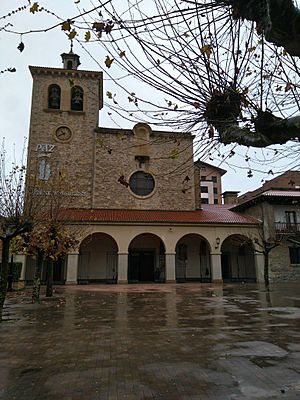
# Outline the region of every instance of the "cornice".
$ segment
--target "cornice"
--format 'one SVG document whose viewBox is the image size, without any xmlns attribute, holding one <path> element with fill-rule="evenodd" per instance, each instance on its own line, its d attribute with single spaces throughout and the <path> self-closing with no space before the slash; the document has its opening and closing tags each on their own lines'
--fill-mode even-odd
<svg viewBox="0 0 300 400">
<path fill-rule="evenodd" d="M 33 66 L 29 66 L 29 70 L 30 70 L 32 76 L 37 75 L 45 75 L 60 76 L 70 78 L 83 78 L 85 77 L 98 79 L 102 77 L 103 73 L 100 71 L 77 70 L 68 70 L 61 68 Z"/>
</svg>

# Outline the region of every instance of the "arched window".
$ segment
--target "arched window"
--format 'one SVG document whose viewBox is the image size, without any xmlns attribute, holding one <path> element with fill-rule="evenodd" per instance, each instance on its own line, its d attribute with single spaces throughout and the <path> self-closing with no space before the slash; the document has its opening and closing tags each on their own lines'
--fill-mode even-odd
<svg viewBox="0 0 300 400">
<path fill-rule="evenodd" d="M 74 86 L 71 90 L 71 110 L 79 111 L 83 111 L 83 89 L 79 86 Z"/>
<path fill-rule="evenodd" d="M 53 84 L 48 87 L 48 108 L 55 109 L 60 109 L 61 90 L 59 86 L 55 84 Z"/>
</svg>

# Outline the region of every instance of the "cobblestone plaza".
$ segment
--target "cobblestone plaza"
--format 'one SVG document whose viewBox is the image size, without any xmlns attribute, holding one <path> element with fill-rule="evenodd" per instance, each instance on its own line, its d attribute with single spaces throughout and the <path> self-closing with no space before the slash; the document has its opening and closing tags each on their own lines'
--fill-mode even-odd
<svg viewBox="0 0 300 400">
<path fill-rule="evenodd" d="M 30 304 L 30 292 L 9 295 L 5 309 L 5 320 L 0 326 L 0 399 L 36 400 L 65 399 L 76 400 L 163 399 L 167 400 L 196 399 L 206 400 L 279 399 L 297 400 L 300 396 L 300 299 L 299 284 L 272 285 L 269 293 L 261 286 L 255 284 L 243 285 L 179 284 L 58 286 L 53 299 L 44 300 L 39 304 Z"/>
</svg>

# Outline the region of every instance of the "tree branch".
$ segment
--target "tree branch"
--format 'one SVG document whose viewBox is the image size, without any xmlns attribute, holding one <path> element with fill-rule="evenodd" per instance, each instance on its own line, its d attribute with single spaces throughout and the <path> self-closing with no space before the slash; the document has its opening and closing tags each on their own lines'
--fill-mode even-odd
<svg viewBox="0 0 300 400">
<path fill-rule="evenodd" d="M 233 9 L 233 14 L 235 18 L 245 19 L 257 22 L 257 30 L 260 32 L 264 32 L 266 40 L 278 46 L 284 47 L 287 52 L 294 56 L 300 56 L 300 11 L 295 5 L 293 0 L 225 0 L 225 4 L 231 5 Z M 217 0 L 217 3 L 224 3 L 224 0 Z"/>
<path fill-rule="evenodd" d="M 300 137 L 300 116 L 283 119 L 274 117 L 273 120 L 268 123 L 262 122 L 263 118 L 265 118 L 265 114 L 271 114 L 269 113 L 262 113 L 257 118 L 255 122 L 256 129 L 253 131 L 245 127 L 240 127 L 236 121 L 231 122 L 219 123 L 214 124 L 218 131 L 219 132 L 220 140 L 223 144 L 237 143 L 241 145 L 257 147 L 265 147 L 274 144 L 283 144 L 290 140 Z"/>
</svg>

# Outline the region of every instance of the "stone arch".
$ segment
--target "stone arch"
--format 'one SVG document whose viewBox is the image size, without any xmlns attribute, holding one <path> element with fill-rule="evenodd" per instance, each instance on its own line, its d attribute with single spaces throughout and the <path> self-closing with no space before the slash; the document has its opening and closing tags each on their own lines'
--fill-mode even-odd
<svg viewBox="0 0 300 400">
<path fill-rule="evenodd" d="M 76 111 L 83 111 L 84 92 L 81 86 L 73 86 L 71 90 L 71 110 Z"/>
<path fill-rule="evenodd" d="M 256 282 L 255 260 L 254 253 L 254 246 L 250 239 L 246 236 L 239 234 L 235 234 L 226 238 L 223 242 L 221 248 L 222 256 L 221 254 L 222 276 L 224 282 Z"/>
<path fill-rule="evenodd" d="M 198 234 L 187 234 L 179 239 L 176 245 L 175 251 L 176 251 L 175 267 L 176 271 L 176 281 L 179 282 L 194 281 L 207 282 L 211 282 L 211 256 L 210 258 L 211 249 L 209 243 L 205 238 Z"/>
<path fill-rule="evenodd" d="M 114 238 L 108 234 L 99 232 L 90 235 L 83 240 L 80 245 L 79 250 L 78 277 L 78 283 L 84 284 L 91 283 L 99 283 L 103 282 L 110 283 L 116 283 L 118 275 L 118 246 Z"/>
<path fill-rule="evenodd" d="M 128 248 L 128 283 L 151 282 L 156 282 L 158 283 L 165 282 L 165 245 L 162 239 L 158 236 L 152 233 L 143 233 L 134 237 L 131 241 Z"/>
<path fill-rule="evenodd" d="M 55 84 L 51 84 L 48 88 L 48 108 L 53 109 L 60 109 L 61 97 L 61 89 L 59 85 Z"/>
</svg>

